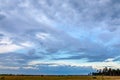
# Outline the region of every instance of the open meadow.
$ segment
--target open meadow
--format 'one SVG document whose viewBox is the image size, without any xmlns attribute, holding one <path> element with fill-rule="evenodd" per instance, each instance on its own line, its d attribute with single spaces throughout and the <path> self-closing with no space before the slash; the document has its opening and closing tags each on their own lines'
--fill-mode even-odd
<svg viewBox="0 0 120 80">
<path fill-rule="evenodd" d="M 0 76 L 0 80 L 120 80 L 120 76 Z"/>
</svg>

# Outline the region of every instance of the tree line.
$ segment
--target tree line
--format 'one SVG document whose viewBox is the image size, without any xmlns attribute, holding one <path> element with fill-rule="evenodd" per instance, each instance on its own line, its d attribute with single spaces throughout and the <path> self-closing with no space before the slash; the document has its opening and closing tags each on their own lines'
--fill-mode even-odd
<svg viewBox="0 0 120 80">
<path fill-rule="evenodd" d="M 110 76 L 120 76 L 120 69 L 114 69 L 105 67 L 105 68 L 98 70 L 97 71 L 92 73 L 92 75 L 97 75 L 95 76 L 99 75 Z"/>
</svg>

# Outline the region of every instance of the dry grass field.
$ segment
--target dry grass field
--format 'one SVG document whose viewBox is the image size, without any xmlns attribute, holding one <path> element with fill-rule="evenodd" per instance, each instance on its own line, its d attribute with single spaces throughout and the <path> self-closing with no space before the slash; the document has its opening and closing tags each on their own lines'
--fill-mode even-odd
<svg viewBox="0 0 120 80">
<path fill-rule="evenodd" d="M 120 80 L 120 76 L 103 76 L 105 77 L 99 76 L 0 76 L 0 80 Z"/>
</svg>

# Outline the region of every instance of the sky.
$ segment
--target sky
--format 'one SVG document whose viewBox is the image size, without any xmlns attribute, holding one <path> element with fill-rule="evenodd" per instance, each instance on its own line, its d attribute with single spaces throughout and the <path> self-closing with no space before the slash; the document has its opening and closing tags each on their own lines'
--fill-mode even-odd
<svg viewBox="0 0 120 80">
<path fill-rule="evenodd" d="M 0 0 L 0 73 L 24 74 L 32 74 L 37 75 L 35 74 L 56 75 L 76 75 L 87 74 L 98 69 L 101 69 L 105 67 L 120 68 L 120 11 L 120 0 L 11 0 Z"/>
</svg>

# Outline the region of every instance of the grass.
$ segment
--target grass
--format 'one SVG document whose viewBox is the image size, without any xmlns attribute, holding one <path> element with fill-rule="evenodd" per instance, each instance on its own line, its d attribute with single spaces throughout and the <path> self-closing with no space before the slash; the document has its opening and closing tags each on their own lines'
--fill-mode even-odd
<svg viewBox="0 0 120 80">
<path fill-rule="evenodd" d="M 0 76 L 0 80 L 120 80 L 120 76 L 103 76 L 105 77 L 99 76 Z"/>
</svg>

